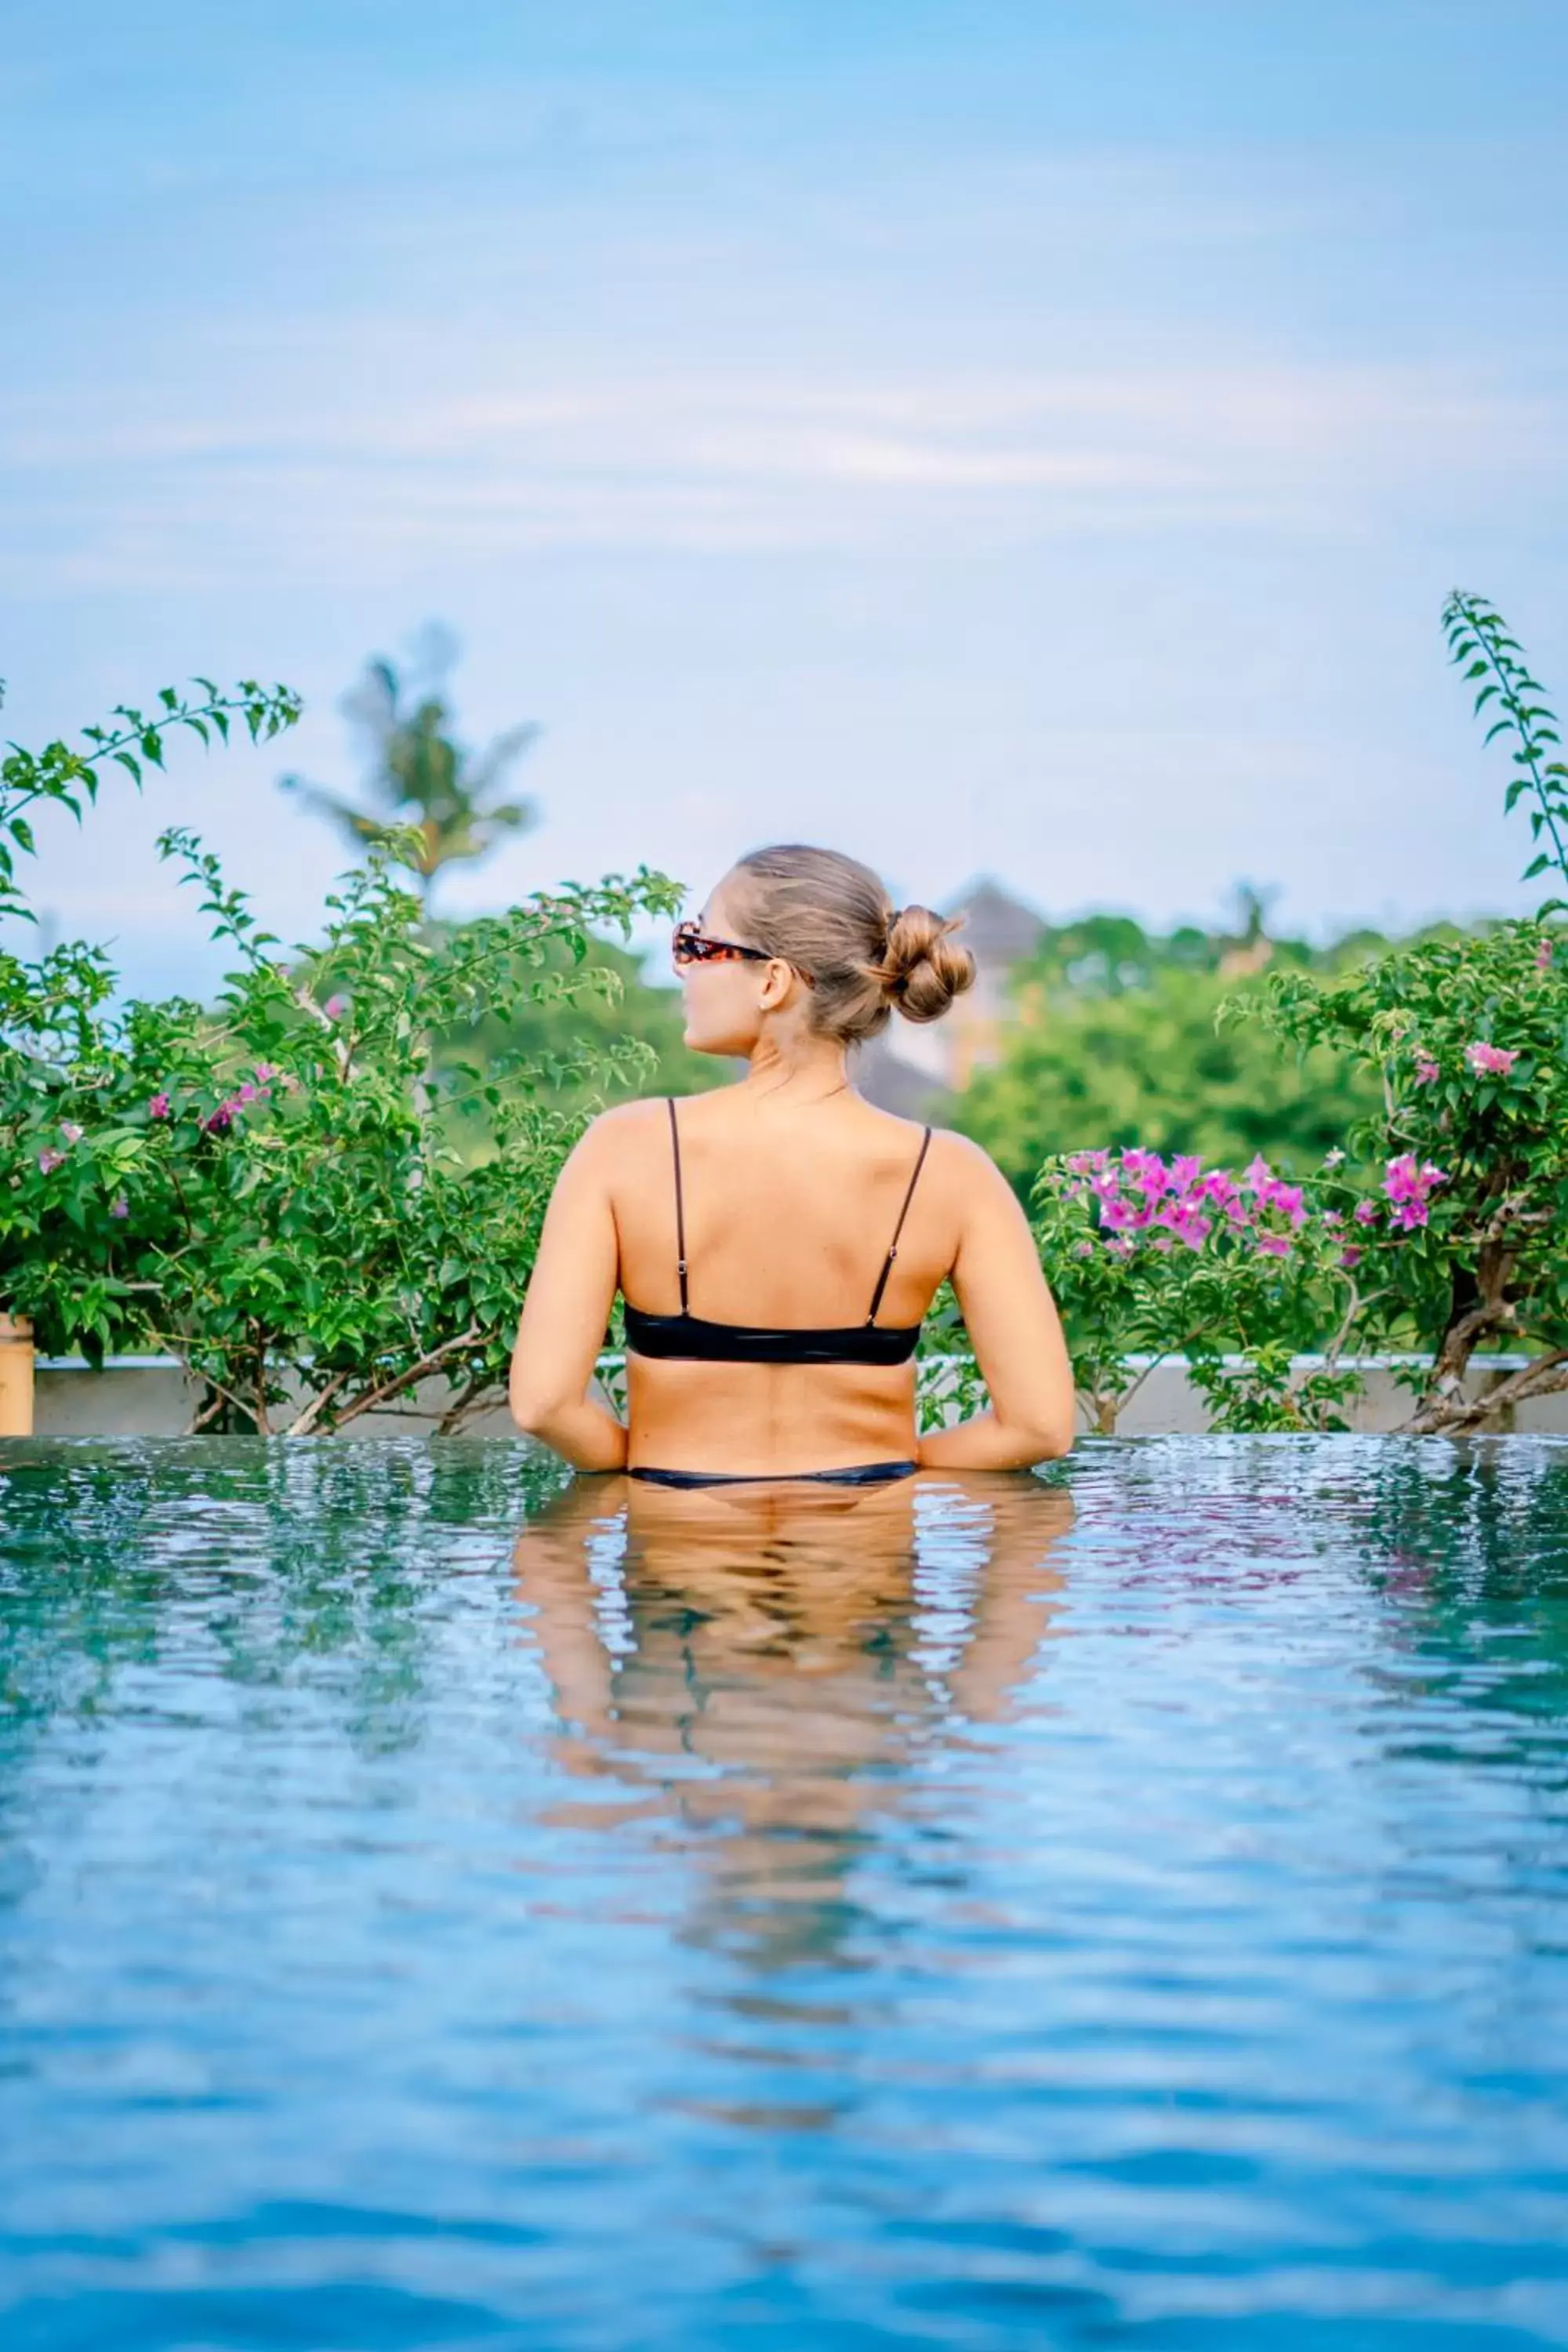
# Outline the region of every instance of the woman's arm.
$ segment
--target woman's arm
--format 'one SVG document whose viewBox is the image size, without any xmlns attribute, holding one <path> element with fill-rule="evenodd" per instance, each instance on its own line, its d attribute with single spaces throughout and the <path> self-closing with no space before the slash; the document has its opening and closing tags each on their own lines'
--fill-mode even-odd
<svg viewBox="0 0 1568 2352">
<path fill-rule="evenodd" d="M 608 1183 L 609 1139 L 602 1118 L 585 1132 L 562 1171 L 546 1214 L 510 1367 L 508 1397 L 518 1428 L 539 1437 L 579 1470 L 609 1471 L 626 1466 L 627 1429 L 589 1390 L 618 1281 L 618 1247 Z"/>
<path fill-rule="evenodd" d="M 951 1139 L 967 1159 L 959 1244 L 951 1278 L 993 1404 L 990 1411 L 920 1440 L 918 1457 L 921 1466 L 984 1469 L 1019 1468 L 1067 1454 L 1072 1444 L 1076 1409 L 1072 1372 L 1059 1321 L 1024 1213 L 999 1171 L 979 1147 Z"/>
</svg>

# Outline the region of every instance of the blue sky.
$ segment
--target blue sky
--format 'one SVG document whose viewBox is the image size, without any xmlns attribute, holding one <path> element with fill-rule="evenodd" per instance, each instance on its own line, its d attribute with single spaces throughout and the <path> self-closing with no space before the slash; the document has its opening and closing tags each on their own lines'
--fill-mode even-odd
<svg viewBox="0 0 1568 2352">
<path fill-rule="evenodd" d="M 395 652 L 432 616 L 462 637 L 459 713 L 474 737 L 527 717 L 545 730 L 520 779 L 543 803 L 544 824 L 450 892 L 454 908 L 646 859 L 703 888 L 737 850 L 779 835 L 836 841 L 883 866 L 900 896 L 939 897 L 987 870 L 1054 911 L 1111 904 L 1159 919 L 1218 913 L 1238 877 L 1280 887 L 1278 919 L 1304 926 L 1515 907 L 1526 847 L 1443 658 L 1436 615 L 1456 581 L 1492 594 L 1568 698 L 1567 162 L 1561 140 L 1568 15 L 1558 4 L 1312 5 L 1115 0 L 746 5 L 238 5 L 0 4 L 0 655 L 7 732 L 31 741 L 196 670 L 286 677 L 307 695 L 308 719 L 287 749 L 181 764 L 141 803 L 115 791 L 85 834 L 49 833 L 37 897 L 67 928 L 115 938 L 142 984 L 190 978 L 196 935 L 151 845 L 164 823 L 196 824 L 286 936 L 309 931 L 339 851 L 273 784 L 286 765 L 347 785 L 357 762 L 336 702 L 371 650 Z"/>
</svg>

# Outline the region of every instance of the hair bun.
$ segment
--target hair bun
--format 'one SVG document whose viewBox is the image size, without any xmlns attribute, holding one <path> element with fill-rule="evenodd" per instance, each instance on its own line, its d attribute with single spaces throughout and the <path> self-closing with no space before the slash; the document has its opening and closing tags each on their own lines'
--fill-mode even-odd
<svg viewBox="0 0 1568 2352">
<path fill-rule="evenodd" d="M 933 1020 L 946 1013 L 954 998 L 973 985 L 976 967 L 972 952 L 952 939 L 963 919 L 946 919 L 924 906 L 911 905 L 890 916 L 883 977 L 886 992 L 904 1016 L 919 1024 Z"/>
</svg>

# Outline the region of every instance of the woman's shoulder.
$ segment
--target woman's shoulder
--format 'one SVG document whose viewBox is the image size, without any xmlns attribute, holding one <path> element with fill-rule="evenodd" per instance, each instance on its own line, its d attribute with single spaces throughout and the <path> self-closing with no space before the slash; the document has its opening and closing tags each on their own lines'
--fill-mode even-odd
<svg viewBox="0 0 1568 2352">
<path fill-rule="evenodd" d="M 597 1114 L 590 1122 L 578 1147 L 597 1156 L 611 1157 L 638 1151 L 651 1143 L 669 1149 L 671 1104 L 682 1133 L 695 1116 L 700 1118 L 707 1106 L 735 1090 L 726 1087 L 691 1096 L 651 1096 L 616 1105 Z"/>
<path fill-rule="evenodd" d="M 983 1147 L 955 1129 L 868 1106 L 883 1134 L 914 1155 L 921 1151 L 924 1136 L 931 1137 L 926 1150 L 928 1165 L 955 1173 L 994 1171 L 994 1163 Z"/>
</svg>

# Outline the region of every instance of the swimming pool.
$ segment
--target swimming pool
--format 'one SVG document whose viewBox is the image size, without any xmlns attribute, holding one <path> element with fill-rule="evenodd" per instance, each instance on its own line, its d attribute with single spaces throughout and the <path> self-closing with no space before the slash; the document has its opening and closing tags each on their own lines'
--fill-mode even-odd
<svg viewBox="0 0 1568 2352">
<path fill-rule="evenodd" d="M 173 2347 L 1010 2346 L 1515 2347 L 1568 2342 L 1568 1443 L 1334 1439 L 1090 1443 L 1055 1481 L 980 1481 L 792 1503 L 646 1494 L 562 1475 L 508 1444 L 8 1444 L 0 1461 L 0 2341 L 12 2352 Z"/>
</svg>

